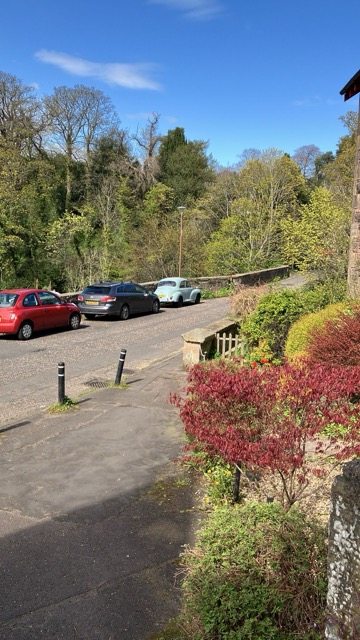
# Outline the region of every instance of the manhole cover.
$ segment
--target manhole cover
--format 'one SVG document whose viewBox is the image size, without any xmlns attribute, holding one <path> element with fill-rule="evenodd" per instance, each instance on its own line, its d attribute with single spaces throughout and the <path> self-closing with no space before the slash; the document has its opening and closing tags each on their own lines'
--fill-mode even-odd
<svg viewBox="0 0 360 640">
<path fill-rule="evenodd" d="M 108 381 L 98 380 L 94 379 L 86 382 L 86 385 L 92 388 L 106 388 L 109 386 L 109 382 Z"/>
</svg>

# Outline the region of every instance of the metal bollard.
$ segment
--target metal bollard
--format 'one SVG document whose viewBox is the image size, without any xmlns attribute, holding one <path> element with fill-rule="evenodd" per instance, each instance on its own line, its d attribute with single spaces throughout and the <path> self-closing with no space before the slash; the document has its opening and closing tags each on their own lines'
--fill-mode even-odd
<svg viewBox="0 0 360 640">
<path fill-rule="evenodd" d="M 115 385 L 119 385 L 120 383 L 124 365 L 126 354 L 126 350 L 122 349 L 120 353 L 118 367 L 115 379 Z"/>
<path fill-rule="evenodd" d="M 58 401 L 59 405 L 64 403 L 65 393 L 65 364 L 65 362 L 58 363 Z"/>
</svg>

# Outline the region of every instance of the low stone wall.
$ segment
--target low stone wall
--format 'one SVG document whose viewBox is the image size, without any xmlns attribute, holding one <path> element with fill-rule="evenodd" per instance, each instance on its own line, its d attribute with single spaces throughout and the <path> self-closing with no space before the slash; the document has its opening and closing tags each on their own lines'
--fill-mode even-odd
<svg viewBox="0 0 360 640">
<path fill-rule="evenodd" d="M 241 285 L 241 284 L 250 286 L 271 281 L 277 278 L 287 278 L 290 274 L 290 267 L 286 265 L 278 267 L 232 275 L 224 276 L 211 276 L 205 277 L 189 278 L 193 286 L 204 290 L 215 291 L 225 288 L 230 284 Z M 66 301 L 77 302 L 77 296 L 81 291 L 73 292 L 60 294 Z M 159 280 L 155 281 L 139 283 L 143 286 L 153 291 L 155 290 Z"/>
<path fill-rule="evenodd" d="M 222 276 L 194 277 L 189 278 L 193 286 L 198 287 L 203 290 L 216 291 L 220 289 L 225 288 L 230 284 L 239 285 L 241 284 L 250 286 L 260 284 L 274 280 L 276 278 L 285 278 L 290 276 L 290 268 L 287 264 L 282 266 L 261 270 L 232 275 Z M 154 291 L 158 281 L 153 281 L 140 284 Z"/>
<path fill-rule="evenodd" d="M 343 468 L 343 475 L 336 476 L 332 488 L 329 528 L 328 575 L 328 621 L 325 636 L 328 640 L 339 640 L 360 638 L 360 458 L 345 464 Z"/>
<path fill-rule="evenodd" d="M 183 348 L 183 364 L 185 368 L 191 366 L 208 357 L 212 350 L 216 348 L 216 339 L 215 337 L 217 333 L 226 334 L 234 333 L 237 329 L 237 323 L 226 318 L 208 325 L 207 327 L 201 328 L 196 328 L 181 335 L 184 341 Z"/>
</svg>

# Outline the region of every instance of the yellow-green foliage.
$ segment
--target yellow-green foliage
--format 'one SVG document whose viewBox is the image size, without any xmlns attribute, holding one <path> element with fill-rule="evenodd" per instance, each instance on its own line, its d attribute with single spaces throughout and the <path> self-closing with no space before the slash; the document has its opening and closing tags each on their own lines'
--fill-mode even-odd
<svg viewBox="0 0 360 640">
<path fill-rule="evenodd" d="M 331 304 L 320 310 L 314 313 L 307 314 L 296 320 L 289 330 L 285 346 L 285 356 L 290 359 L 306 355 L 306 351 L 311 330 L 315 327 L 321 327 L 326 321 L 335 317 L 340 313 L 350 309 L 351 305 L 349 302 L 341 302 L 339 303 Z"/>
</svg>

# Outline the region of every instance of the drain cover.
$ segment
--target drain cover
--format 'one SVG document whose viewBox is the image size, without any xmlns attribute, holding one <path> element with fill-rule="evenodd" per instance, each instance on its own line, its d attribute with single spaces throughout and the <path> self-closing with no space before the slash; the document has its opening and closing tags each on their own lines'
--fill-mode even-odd
<svg viewBox="0 0 360 640">
<path fill-rule="evenodd" d="M 108 381 L 98 380 L 94 379 L 86 382 L 86 385 L 92 388 L 105 388 L 109 386 L 109 382 Z"/>
</svg>

